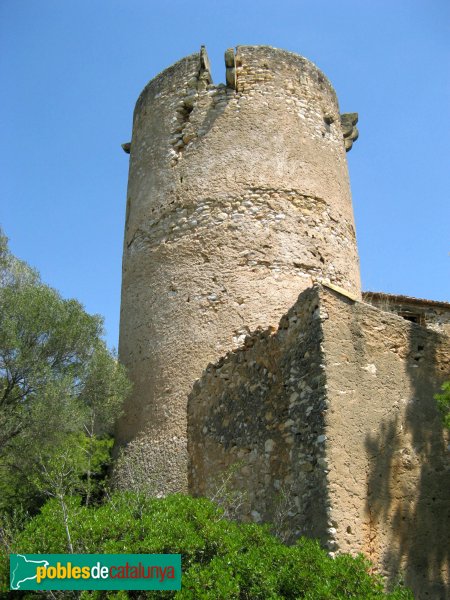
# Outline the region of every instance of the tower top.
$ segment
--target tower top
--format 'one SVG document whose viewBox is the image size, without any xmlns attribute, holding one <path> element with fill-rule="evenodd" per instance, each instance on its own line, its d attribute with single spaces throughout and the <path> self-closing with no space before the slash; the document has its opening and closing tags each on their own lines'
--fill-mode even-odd
<svg viewBox="0 0 450 600">
<path fill-rule="evenodd" d="M 321 94 L 329 95 L 337 105 L 337 99 L 335 91 L 330 81 L 314 63 L 306 58 L 293 52 L 265 45 L 240 45 L 235 48 L 228 48 L 225 52 L 225 78 L 227 87 L 239 93 L 244 93 L 250 89 L 267 88 L 274 89 L 278 86 L 282 89 L 289 86 L 291 81 L 308 77 L 316 80 Z M 199 51 L 181 59 L 155 76 L 145 87 L 136 102 L 135 115 L 139 108 L 145 102 L 145 98 L 168 86 L 170 81 L 178 78 L 179 73 L 188 73 L 196 78 L 195 87 L 199 89 L 206 89 L 208 85 L 213 86 L 210 62 L 206 48 L 203 44 Z M 344 141 L 345 150 L 349 151 L 359 135 L 356 125 L 358 121 L 358 114 L 354 112 L 340 115 L 340 119 Z M 329 125 L 333 122 L 334 116 L 325 114 L 324 118 Z M 122 144 L 124 151 L 129 154 L 130 149 L 129 144 Z M 224 86 L 220 84 L 216 87 Z"/>
</svg>

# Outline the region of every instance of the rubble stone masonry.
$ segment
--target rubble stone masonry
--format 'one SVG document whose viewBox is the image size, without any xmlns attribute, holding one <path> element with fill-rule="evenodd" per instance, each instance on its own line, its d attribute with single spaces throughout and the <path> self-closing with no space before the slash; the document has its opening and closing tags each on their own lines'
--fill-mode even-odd
<svg viewBox="0 0 450 600">
<path fill-rule="evenodd" d="M 258 331 L 246 339 L 243 347 L 208 368 L 195 386 L 188 404 L 188 430 L 190 466 L 190 490 L 193 494 L 210 496 L 216 493 L 218 476 L 236 465 L 231 487 L 246 493 L 240 516 L 245 520 L 275 522 L 285 510 L 286 536 L 292 540 L 301 535 L 318 537 L 331 552 L 364 552 L 388 579 L 402 573 L 419 598 L 444 598 L 448 577 L 450 528 L 448 496 L 450 477 L 447 441 L 433 395 L 450 372 L 450 338 L 367 304 L 354 301 L 330 289 L 317 286 L 302 293 L 294 307 L 281 319 L 278 331 Z"/>
</svg>

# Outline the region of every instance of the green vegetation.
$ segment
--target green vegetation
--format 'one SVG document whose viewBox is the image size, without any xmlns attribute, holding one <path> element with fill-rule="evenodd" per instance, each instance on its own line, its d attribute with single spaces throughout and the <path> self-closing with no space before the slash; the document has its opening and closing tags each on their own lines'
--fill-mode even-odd
<svg viewBox="0 0 450 600">
<path fill-rule="evenodd" d="M 434 395 L 435 400 L 437 401 L 438 407 L 442 415 L 442 420 L 443 424 L 446 428 L 450 430 L 450 381 L 445 381 L 441 387 L 442 393 Z"/>
<path fill-rule="evenodd" d="M 76 300 L 63 300 L 55 290 L 43 284 L 36 272 L 10 254 L 5 236 L 0 232 L 0 511 L 4 513 L 20 509 L 35 512 L 47 497 L 63 498 L 70 493 L 83 492 L 87 505 L 98 492 L 98 480 L 105 468 L 112 443 L 112 429 L 130 385 L 123 370 L 102 340 L 102 318 L 88 315 Z"/>
<path fill-rule="evenodd" d="M 302 539 L 294 546 L 287 547 L 270 534 L 267 527 L 253 524 L 238 524 L 224 518 L 222 510 L 208 500 L 175 495 L 162 499 L 149 498 L 140 494 L 123 492 L 114 494 L 104 505 L 86 507 L 80 498 L 73 497 L 67 500 L 70 516 L 71 537 L 74 551 L 89 553 L 181 553 L 183 570 L 182 590 L 178 592 L 84 592 L 81 598 L 173 598 L 189 600 L 209 599 L 213 600 L 256 599 L 268 600 L 304 598 L 310 600 L 355 598 L 368 600 L 386 598 L 394 600 L 411 599 L 412 595 L 403 589 L 384 595 L 380 580 L 368 574 L 369 563 L 361 557 L 342 555 L 333 559 L 312 540 Z M 30 521 L 14 540 L 14 548 L 24 553 L 62 553 L 67 551 L 67 538 L 59 502 L 50 499 L 38 515 Z M 0 580 L 4 586 L 8 575 L 8 560 L 3 558 L 0 563 Z M 28 598 L 39 597 L 30 593 Z"/>
</svg>

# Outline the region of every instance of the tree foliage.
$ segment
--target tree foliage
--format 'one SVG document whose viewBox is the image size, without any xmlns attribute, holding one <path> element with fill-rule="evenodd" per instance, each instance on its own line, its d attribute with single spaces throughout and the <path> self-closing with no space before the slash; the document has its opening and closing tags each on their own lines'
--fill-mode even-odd
<svg viewBox="0 0 450 600">
<path fill-rule="evenodd" d="M 0 231 L 0 511 L 9 510 L 19 502 L 34 510 L 45 496 L 65 495 L 79 491 L 83 483 L 88 501 L 95 488 L 94 481 L 105 457 L 105 449 L 111 447 L 110 436 L 124 398 L 130 387 L 123 369 L 106 347 L 102 338 L 103 328 L 101 316 L 87 314 L 77 300 L 65 300 L 53 289 L 43 283 L 35 271 L 9 253 L 6 237 Z M 59 479 L 64 483 L 64 490 L 55 491 L 53 487 Z M 56 465 L 64 465 L 59 475 L 55 471 Z"/>
</svg>

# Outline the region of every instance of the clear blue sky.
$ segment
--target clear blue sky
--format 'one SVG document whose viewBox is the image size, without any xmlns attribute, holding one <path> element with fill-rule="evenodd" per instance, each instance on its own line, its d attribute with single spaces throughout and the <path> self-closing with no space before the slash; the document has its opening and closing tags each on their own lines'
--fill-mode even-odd
<svg viewBox="0 0 450 600">
<path fill-rule="evenodd" d="M 450 4 L 447 0 L 245 0 L 235 3 L 198 0 L 165 2 L 148 0 L 0 0 L 0 137 L 0 222 L 9 238 L 12 251 L 41 271 L 43 279 L 67 297 L 77 297 L 89 312 L 104 314 L 108 344 L 117 347 L 120 295 L 121 259 L 128 161 L 119 144 L 130 140 L 132 113 L 135 101 L 148 80 L 180 58 L 206 45 L 212 62 L 215 82 L 224 81 L 224 49 L 241 44 L 266 44 L 300 53 L 316 63 L 334 84 L 342 112 L 360 112 L 360 138 L 348 155 L 364 289 L 442 300 L 450 299 L 449 255 L 450 121 Z"/>
</svg>

